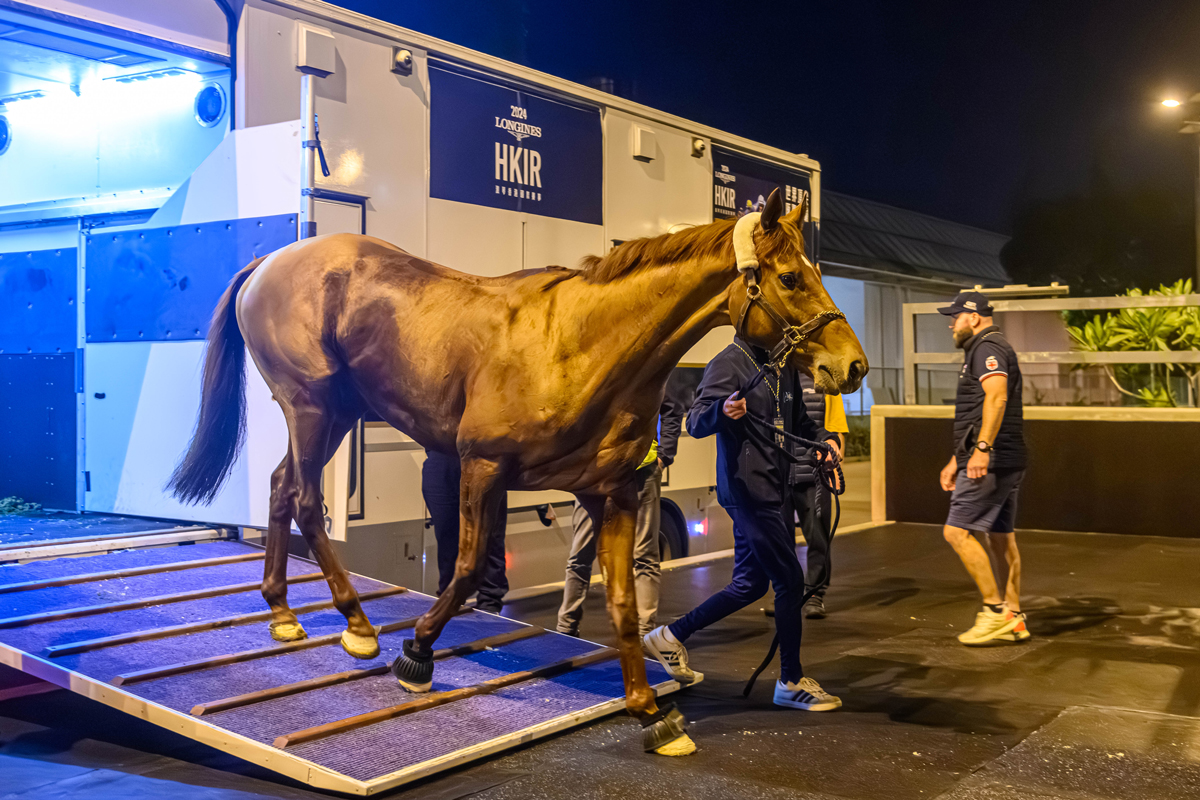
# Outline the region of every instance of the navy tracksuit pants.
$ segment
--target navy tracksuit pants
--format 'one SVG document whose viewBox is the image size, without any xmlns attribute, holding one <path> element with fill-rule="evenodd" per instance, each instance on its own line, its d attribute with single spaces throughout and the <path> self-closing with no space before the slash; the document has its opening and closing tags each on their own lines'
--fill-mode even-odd
<svg viewBox="0 0 1200 800">
<path fill-rule="evenodd" d="M 681 643 L 692 634 L 740 610 L 765 595 L 769 586 L 775 589 L 775 620 L 780 646 L 781 679 L 788 683 L 804 677 L 799 655 L 802 629 L 801 601 L 805 590 L 805 580 L 796 552 L 794 527 L 790 522 L 791 510 L 775 503 L 725 507 L 734 522 L 735 551 L 732 580 L 729 585 L 668 627 Z"/>
</svg>

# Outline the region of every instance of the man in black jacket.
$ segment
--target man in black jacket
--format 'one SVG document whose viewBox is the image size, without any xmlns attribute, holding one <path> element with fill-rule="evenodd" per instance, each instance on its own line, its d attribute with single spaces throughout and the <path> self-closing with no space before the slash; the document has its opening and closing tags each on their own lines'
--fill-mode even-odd
<svg viewBox="0 0 1200 800">
<path fill-rule="evenodd" d="M 735 550 L 732 582 L 672 625 L 657 628 L 644 637 L 645 647 L 677 681 L 695 681 L 683 643 L 694 633 L 760 599 L 772 585 L 777 599 L 775 619 L 780 643 L 781 677 L 775 688 L 776 705 L 818 711 L 840 708 L 841 700 L 825 692 L 814 679 L 803 676 L 799 655 L 802 622 L 801 603 L 804 592 L 804 576 L 796 552 L 790 505 L 785 499 L 789 474 L 788 463 L 780 450 L 784 437 L 762 429 L 745 415 L 749 412 L 774 423 L 778 429 L 817 441 L 836 441 L 836 437 L 816 425 L 806 414 L 796 369 L 784 368 L 779 375 L 771 373 L 740 401 L 735 394 L 759 369 L 767 354 L 739 338 L 708 364 L 687 419 L 688 432 L 697 439 L 716 434 L 718 499 L 734 521 Z"/>
</svg>

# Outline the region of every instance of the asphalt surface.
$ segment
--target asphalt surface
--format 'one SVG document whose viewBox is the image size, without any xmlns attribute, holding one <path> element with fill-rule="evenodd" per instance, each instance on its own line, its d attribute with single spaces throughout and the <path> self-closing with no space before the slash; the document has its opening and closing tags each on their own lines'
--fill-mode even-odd
<svg viewBox="0 0 1200 800">
<path fill-rule="evenodd" d="M 706 682 L 675 695 L 700 751 L 681 760 L 643 755 L 638 724 L 622 714 L 394 792 L 390 797 L 447 800 L 454 798 L 751 798 L 1013 800 L 1146 798 L 1152 800 L 1200 797 L 1200 608 L 1196 608 L 1200 540 L 1036 532 L 1019 533 L 1025 570 L 1025 604 L 1034 638 L 1029 644 L 983 649 L 961 648 L 952 637 L 972 623 L 978 597 L 935 526 L 891 525 L 844 535 L 835 542 L 834 585 L 827 599 L 829 618 L 805 623 L 803 657 L 807 672 L 845 702 L 841 711 L 821 714 L 775 708 L 770 701 L 775 668 L 768 670 L 748 701 L 741 696 L 743 682 L 765 653 L 773 629 L 757 603 L 689 641 L 692 665 L 706 674 Z M 0 798 L 306 798 L 327 796 L 66 691 L 0 701 Z M 665 622 L 683 613 L 728 581 L 731 563 L 725 560 L 664 573 L 660 616 Z M 551 626 L 559 597 L 543 596 L 510 604 L 505 615 Z M 592 593 L 581 633 L 599 642 L 612 642 L 601 592 Z"/>
</svg>

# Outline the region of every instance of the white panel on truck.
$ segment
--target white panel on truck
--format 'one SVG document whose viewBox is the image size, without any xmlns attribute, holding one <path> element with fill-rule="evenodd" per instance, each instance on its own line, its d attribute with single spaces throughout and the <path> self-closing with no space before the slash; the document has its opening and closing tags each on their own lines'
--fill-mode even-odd
<svg viewBox="0 0 1200 800">
<path fill-rule="evenodd" d="M 611 239 L 625 240 L 666 233 L 672 226 L 680 224 L 706 224 L 712 221 L 712 165 L 708 145 L 700 158 L 692 156 L 693 135 L 685 131 L 640 119 L 609 108 L 605 113 L 605 219 L 607 236 Z M 657 154 L 651 162 L 634 158 L 634 132 L 637 127 L 654 130 Z"/>
<path fill-rule="evenodd" d="M 517 213 L 465 203 L 430 198 L 428 202 L 428 258 L 432 261 L 463 272 L 486 276 L 503 275 L 523 268 L 523 241 L 522 228 Z"/>
<path fill-rule="evenodd" d="M 608 239 L 622 241 L 666 233 L 675 225 L 706 224 L 712 221 L 712 165 L 710 143 L 706 141 L 702 157 L 693 156 L 693 141 L 696 137 L 688 132 L 609 109 L 605 113 L 605 177 L 606 181 L 605 204 L 606 235 Z M 681 365 L 704 365 L 733 340 L 732 327 L 722 327 L 710 333 L 681 359 Z M 654 131 L 655 157 L 649 161 L 635 157 L 639 129 Z"/>
<path fill-rule="evenodd" d="M 331 175 L 316 174 L 317 187 L 367 196 L 367 234 L 388 241 L 417 256 L 426 256 L 425 234 L 428 85 L 425 52 L 415 51 L 412 75 L 402 76 L 390 72 L 393 41 L 334 25 L 335 72 L 327 77 L 313 79 L 321 141 Z M 246 108 L 240 124 L 250 127 L 297 119 L 300 115 L 300 75 L 296 70 L 296 21 L 282 15 L 247 5 L 242 23 L 247 53 L 240 80 Z M 298 163 L 301 154 L 296 150 L 293 156 Z"/>
<path fill-rule="evenodd" d="M 227 19 L 214 0 L 173 0 L 166 2 L 159 0 L 25 0 L 30 5 L 51 11 L 221 55 L 229 55 Z"/>
<path fill-rule="evenodd" d="M 287 431 L 284 419 L 257 370 L 247 369 L 247 440 L 223 489 L 211 506 L 186 506 L 169 496 L 163 488 L 190 441 L 199 405 L 204 342 L 180 342 L 89 344 L 85 385 L 88 424 L 87 433 L 86 469 L 91 473 L 91 491 L 86 494 L 85 509 L 93 511 L 266 528 L 271 474 L 287 451 Z"/>
<path fill-rule="evenodd" d="M 164 492 L 165 483 L 189 443 L 198 411 L 205 343 L 201 341 L 159 342 L 87 344 L 85 379 L 87 425 L 86 467 L 91 473 L 91 489 L 85 501 L 86 510 L 255 527 L 266 527 L 270 475 L 287 451 L 287 431 L 284 417 L 258 372 L 247 358 L 247 440 L 225 487 L 211 506 L 183 506 Z M 230 133 L 146 226 L 150 228 L 293 213 L 299 206 L 299 154 L 298 123 L 291 122 Z"/>
</svg>

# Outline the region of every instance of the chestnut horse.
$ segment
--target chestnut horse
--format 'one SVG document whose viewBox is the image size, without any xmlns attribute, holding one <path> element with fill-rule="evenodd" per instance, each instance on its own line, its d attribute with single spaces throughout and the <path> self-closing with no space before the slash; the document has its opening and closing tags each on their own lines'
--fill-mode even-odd
<svg viewBox="0 0 1200 800">
<path fill-rule="evenodd" d="M 505 524 L 500 512 L 506 490 L 563 490 L 574 493 L 595 523 L 630 713 L 643 722 L 645 749 L 672 754 L 694 751 L 677 712 L 660 713 L 646 676 L 633 595 L 632 552 L 638 503 L 635 470 L 650 447 L 668 375 L 687 350 L 718 325 L 736 324 L 742 337 L 769 350 L 787 334 L 795 346 L 787 358 L 829 392 L 854 391 L 868 369 L 859 341 L 822 286 L 819 269 L 804 255 L 800 207 L 785 217 L 777 191 L 761 213 L 622 244 L 603 257 L 586 257 L 579 271 L 555 267 L 488 278 L 469 275 L 417 258 L 379 239 L 340 233 L 299 241 L 249 265 L 235 276 L 217 306 L 209 333 L 199 417 L 194 437 L 168 488 L 186 502 L 211 502 L 231 470 L 245 430 L 244 372 L 247 348 L 287 419 L 289 450 L 272 476 L 263 594 L 272 611 L 271 634 L 282 641 L 306 636 L 286 598 L 287 539 L 294 519 L 328 580 L 336 606 L 349 621 L 341 643 L 354 657 L 371 658 L 379 654 L 377 636 L 325 532 L 321 481 L 323 467 L 355 421 L 369 409 L 427 449 L 458 454 L 461 460 L 461 544 L 454 579 L 419 622 L 392 670 L 409 691 L 430 690 L 433 646 L 450 617 L 478 586 L 488 537 Z"/>
</svg>

